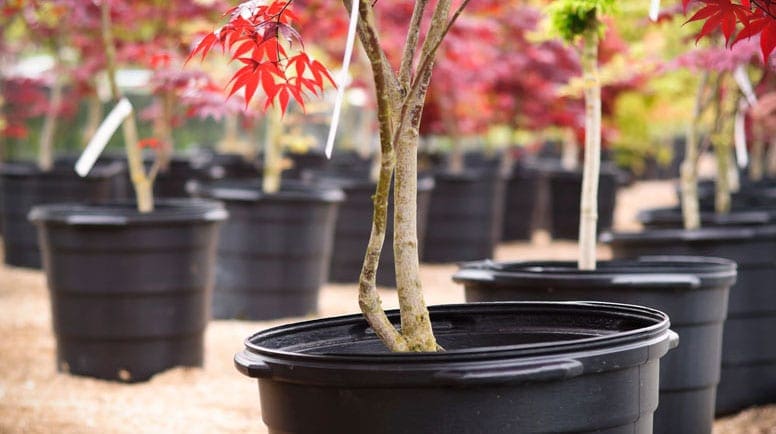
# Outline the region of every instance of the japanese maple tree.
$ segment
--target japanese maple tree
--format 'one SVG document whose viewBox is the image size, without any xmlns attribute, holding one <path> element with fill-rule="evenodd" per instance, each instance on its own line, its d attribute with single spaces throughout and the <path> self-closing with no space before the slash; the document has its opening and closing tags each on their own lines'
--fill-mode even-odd
<svg viewBox="0 0 776 434">
<path fill-rule="evenodd" d="M 375 195 L 372 229 L 359 282 L 359 304 L 369 324 L 390 350 L 397 351 L 436 351 L 438 347 L 432 331 L 427 308 L 422 296 L 417 245 L 417 151 L 420 121 L 436 55 L 444 38 L 469 1 L 464 0 L 453 5 L 453 0 L 417 0 L 411 6 L 411 13 L 404 29 L 405 42 L 399 51 L 398 63 L 391 63 L 378 26 L 376 7 L 384 2 L 359 2 L 357 33 L 371 65 L 376 91 L 381 151 L 381 166 Z M 227 47 L 232 58 L 244 65 L 232 78 L 231 93 L 243 88 L 248 100 L 260 88 L 266 97 L 265 107 L 277 104 L 284 111 L 292 99 L 303 107 L 305 94 L 319 94 L 326 81 L 332 81 L 324 67 L 305 53 L 297 32 L 291 24 L 295 21 L 291 0 L 254 1 L 246 2 L 229 11 L 229 22 L 204 38 L 191 55 L 205 54 L 215 46 Z M 385 236 L 388 196 L 392 177 L 394 181 L 394 249 L 401 316 L 401 329 L 395 328 L 383 310 L 375 282 L 376 269 Z M 350 0 L 342 0 L 346 10 L 351 11 L 355 4 Z"/>
</svg>

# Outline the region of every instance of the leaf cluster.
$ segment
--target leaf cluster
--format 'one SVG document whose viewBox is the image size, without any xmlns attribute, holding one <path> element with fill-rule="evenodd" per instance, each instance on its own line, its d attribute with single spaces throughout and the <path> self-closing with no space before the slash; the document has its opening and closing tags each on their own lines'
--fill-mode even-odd
<svg viewBox="0 0 776 434">
<path fill-rule="evenodd" d="M 554 32 L 555 32 L 564 39 L 571 42 L 578 37 L 589 31 L 598 31 L 600 28 L 600 17 L 604 14 L 612 12 L 615 6 L 615 0 L 556 0 L 548 8 L 551 26 Z"/>
</svg>

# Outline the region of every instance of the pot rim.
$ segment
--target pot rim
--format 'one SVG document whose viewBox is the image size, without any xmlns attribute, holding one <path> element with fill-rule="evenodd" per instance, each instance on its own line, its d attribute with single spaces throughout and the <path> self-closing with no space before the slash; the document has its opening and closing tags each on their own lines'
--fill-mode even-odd
<svg viewBox="0 0 776 434">
<path fill-rule="evenodd" d="M 714 212 L 706 211 L 701 211 L 700 215 L 701 221 L 709 223 L 731 225 L 739 224 L 743 225 L 762 224 L 766 224 L 772 221 L 772 214 L 765 210 L 734 210 L 727 214 L 718 214 Z M 681 223 L 683 219 L 680 208 L 676 207 L 665 207 L 643 210 L 637 214 L 637 220 L 644 224 L 667 223 Z"/>
<path fill-rule="evenodd" d="M 482 282 L 532 287 L 541 286 L 564 288 L 583 287 L 587 288 L 656 289 L 674 290 L 679 289 L 689 290 L 732 285 L 736 281 L 737 267 L 736 262 L 726 259 L 713 257 L 661 255 L 657 256 L 644 256 L 634 259 L 618 259 L 598 262 L 598 268 L 594 270 L 579 270 L 576 261 L 530 261 L 496 262 L 488 260 L 463 263 L 452 279 L 458 283 L 471 283 Z"/>
<path fill-rule="evenodd" d="M 314 202 L 337 203 L 344 201 L 345 195 L 342 189 L 285 180 L 281 181 L 281 190 L 276 193 L 269 194 L 262 192 L 260 180 L 251 180 L 227 179 L 204 183 L 196 182 L 190 183 L 191 189 L 190 193 L 208 198 L 226 201 L 251 202 Z"/>
<path fill-rule="evenodd" d="M 56 224 L 74 226 L 93 226 L 110 227 L 134 225 L 151 225 L 167 223 L 219 222 L 224 220 L 228 217 L 228 213 L 221 202 L 206 199 L 183 198 L 179 199 L 158 199 L 155 203 L 155 210 L 150 213 L 141 213 L 137 210 L 135 202 L 128 200 L 112 201 L 92 204 L 86 203 L 59 203 L 34 206 L 28 214 L 28 219 L 35 224 Z"/>
<path fill-rule="evenodd" d="M 478 347 L 437 352 L 345 354 L 316 354 L 265 347 L 256 341 L 280 338 L 284 335 L 305 333 L 325 328 L 348 326 L 361 335 L 361 331 L 370 328 L 361 314 L 355 314 L 311 320 L 274 327 L 256 333 L 245 340 L 245 352 L 272 360 L 315 366 L 322 363 L 334 365 L 353 364 L 364 366 L 382 365 L 387 366 L 407 365 L 430 366 L 438 363 L 495 361 L 527 358 L 531 360 L 555 359 L 559 357 L 581 352 L 609 352 L 615 349 L 630 349 L 644 342 L 658 342 L 668 338 L 670 322 L 666 314 L 655 309 L 618 303 L 573 301 L 569 302 L 496 302 L 457 304 L 430 306 L 429 311 L 434 323 L 435 316 L 454 315 L 463 315 L 475 313 L 496 314 L 528 314 L 533 310 L 534 314 L 540 309 L 544 314 L 561 313 L 568 315 L 589 315 L 596 314 L 612 318 L 639 320 L 650 325 L 620 332 L 560 341 Z M 392 323 L 397 324 L 400 318 L 398 310 L 390 310 L 385 312 Z M 377 339 L 372 332 L 373 339 Z"/>
<path fill-rule="evenodd" d="M 692 230 L 680 229 L 646 229 L 641 232 L 605 232 L 599 237 L 600 241 L 609 244 L 615 244 L 623 242 L 632 242 L 653 243 L 672 242 L 678 240 L 686 242 L 721 241 L 743 241 L 762 238 L 776 238 L 776 224 L 755 226 L 722 226 L 704 227 Z"/>
<path fill-rule="evenodd" d="M 17 178 L 28 177 L 60 178 L 64 176 L 74 178 L 79 178 L 86 181 L 96 180 L 113 177 L 121 173 L 125 170 L 125 163 L 118 161 L 98 161 L 86 177 L 79 177 L 74 168 L 70 167 L 54 166 L 48 171 L 43 171 L 33 162 L 21 161 L 0 163 L 0 176 L 5 177 L 13 177 Z"/>
</svg>

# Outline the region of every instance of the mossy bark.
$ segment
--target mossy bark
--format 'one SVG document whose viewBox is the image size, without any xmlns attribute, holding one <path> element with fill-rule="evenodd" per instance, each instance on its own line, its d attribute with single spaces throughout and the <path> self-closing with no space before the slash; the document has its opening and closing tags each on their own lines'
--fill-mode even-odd
<svg viewBox="0 0 776 434">
<path fill-rule="evenodd" d="M 374 211 L 371 234 L 359 282 L 359 304 L 368 322 L 391 351 L 435 351 L 440 348 L 434 337 L 428 312 L 422 293 L 422 284 L 420 280 L 416 221 L 417 207 L 417 154 L 420 119 L 436 53 L 443 38 L 468 1 L 464 1 L 450 19 L 451 0 L 440 0 L 435 6 L 416 67 L 414 62 L 417 57 L 421 22 L 428 1 L 418 0 L 415 5 L 409 28 L 398 75 L 394 72 L 380 43 L 371 2 L 360 2 L 358 31 L 359 37 L 369 59 L 375 82 L 380 133 L 381 165 L 374 201 Z M 387 219 L 387 207 L 391 178 L 394 173 L 394 249 L 397 286 L 401 315 L 401 329 L 397 330 L 390 322 L 382 309 L 380 297 L 376 290 L 375 278 L 384 238 Z M 350 0 L 342 0 L 348 10 L 353 6 Z"/>
<path fill-rule="evenodd" d="M 727 214 L 731 208 L 731 193 L 732 189 L 730 173 L 732 168 L 733 134 L 733 122 L 738 100 L 738 92 L 733 91 L 734 86 L 728 83 L 727 92 L 722 92 L 725 82 L 730 82 L 728 74 L 724 74 L 720 78 L 717 90 L 716 107 L 716 116 L 714 128 L 711 138 L 711 142 L 714 148 L 717 166 L 717 172 L 715 198 L 715 211 L 719 214 Z"/>
<path fill-rule="evenodd" d="M 586 111 L 585 126 L 585 143 L 582 190 L 580 209 L 579 254 L 578 268 L 584 270 L 592 270 L 596 269 L 597 214 L 598 204 L 597 197 L 600 168 L 601 126 L 601 89 L 598 68 L 598 29 L 592 29 L 585 32 L 583 36 L 583 44 L 582 63 L 583 67 Z"/>
</svg>

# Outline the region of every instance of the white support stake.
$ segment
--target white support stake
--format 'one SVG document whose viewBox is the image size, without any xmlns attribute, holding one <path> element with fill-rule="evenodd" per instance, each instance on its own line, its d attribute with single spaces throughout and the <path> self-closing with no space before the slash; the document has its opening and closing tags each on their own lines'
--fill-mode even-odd
<svg viewBox="0 0 776 434">
<path fill-rule="evenodd" d="M 742 98 L 739 102 L 739 108 L 735 115 L 734 124 L 734 140 L 736 157 L 739 168 L 745 168 L 748 164 L 748 153 L 746 140 L 745 123 L 745 113 L 748 107 L 747 102 Z"/>
<path fill-rule="evenodd" d="M 660 0 L 651 0 L 649 12 L 649 18 L 653 21 L 657 21 L 659 17 L 660 9 Z"/>
<path fill-rule="evenodd" d="M 338 89 L 329 132 L 325 149 L 325 156 L 330 159 L 333 151 L 333 147 L 340 117 L 343 99 L 348 77 L 348 71 L 354 46 L 356 31 L 356 26 L 358 18 L 359 0 L 353 0 L 345 51 L 341 69 L 337 82 Z"/>
<path fill-rule="evenodd" d="M 757 98 L 755 93 L 753 89 L 753 86 L 745 68 L 743 65 L 739 65 L 735 70 L 733 75 L 736 82 L 738 86 L 746 98 L 747 102 L 750 106 L 754 106 L 757 102 Z"/>
<path fill-rule="evenodd" d="M 104 120 L 88 143 L 85 149 L 76 163 L 75 170 L 81 177 L 87 176 L 110 139 L 121 124 L 132 111 L 133 107 L 127 98 L 122 98 Z"/>
</svg>

